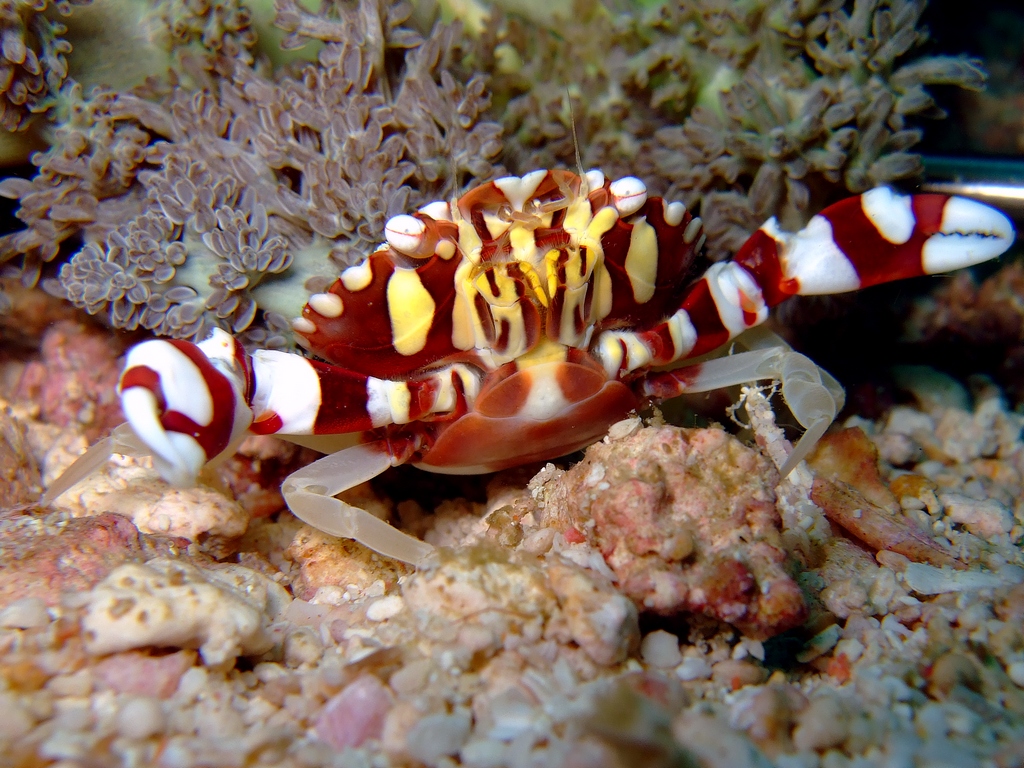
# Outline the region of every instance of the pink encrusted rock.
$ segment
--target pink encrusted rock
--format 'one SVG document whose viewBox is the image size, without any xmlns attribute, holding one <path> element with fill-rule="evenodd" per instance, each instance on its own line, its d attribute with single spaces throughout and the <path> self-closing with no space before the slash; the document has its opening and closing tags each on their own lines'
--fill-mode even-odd
<svg viewBox="0 0 1024 768">
<path fill-rule="evenodd" d="M 557 597 L 572 638 L 595 663 L 603 665 L 612 665 L 623 661 L 639 646 L 640 634 L 636 606 L 599 575 L 554 558 L 548 565 L 547 571 L 551 586 Z"/>
<path fill-rule="evenodd" d="M 39 403 L 41 420 L 64 427 L 73 424 L 82 425 L 87 439 L 93 441 L 124 421 L 116 391 L 120 368 L 118 360 L 122 350 L 114 336 L 72 321 L 59 321 L 45 332 L 42 344 L 42 360 L 29 363 L 22 374 L 14 398 Z"/>
<path fill-rule="evenodd" d="M 385 719 L 394 702 L 393 694 L 372 674 L 362 674 L 349 684 L 325 704 L 315 725 L 315 730 L 318 737 L 339 750 L 351 747 L 358 747 L 368 740 L 381 738 Z"/>
<path fill-rule="evenodd" d="M 138 531 L 131 521 L 118 515 L 104 514 L 96 517 L 58 521 L 56 516 L 41 519 L 15 518 L 0 524 L 0 606 L 24 597 L 38 597 L 50 605 L 56 605 L 62 591 L 87 591 L 119 565 L 137 560 L 143 555 Z"/>
<path fill-rule="evenodd" d="M 582 536 L 601 553 L 618 578 L 620 589 L 642 609 L 666 615 L 686 611 L 698 612 L 732 624 L 751 637 L 766 638 L 799 624 L 807 614 L 801 590 L 786 571 L 773 489 L 779 478 L 769 460 L 719 429 L 687 429 L 652 426 L 620 440 L 590 446 L 583 462 L 544 487 L 543 525 Z"/>
<path fill-rule="evenodd" d="M 382 558 L 364 546 L 350 539 L 335 537 L 304 524 L 297 532 L 291 544 L 284 553 L 285 557 L 293 561 L 299 568 L 299 577 L 293 585 L 295 597 L 309 601 L 321 587 L 355 585 L 357 589 L 365 589 L 378 580 L 382 580 L 387 588 L 393 587 L 401 576 L 411 573 L 412 569 L 404 563 L 388 558 Z"/>
<path fill-rule="evenodd" d="M 177 689 L 182 675 L 195 664 L 197 654 L 191 650 L 182 650 L 174 653 L 156 656 L 148 653 L 132 651 L 116 654 L 103 659 L 94 666 L 93 671 L 104 685 L 118 693 L 152 697 L 164 699 L 169 698 Z"/>
</svg>

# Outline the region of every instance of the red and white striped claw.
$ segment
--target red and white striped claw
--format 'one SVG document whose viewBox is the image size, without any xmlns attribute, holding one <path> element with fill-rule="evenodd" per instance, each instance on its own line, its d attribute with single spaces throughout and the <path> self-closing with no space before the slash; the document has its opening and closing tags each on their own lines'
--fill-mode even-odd
<svg viewBox="0 0 1024 768">
<path fill-rule="evenodd" d="M 152 452 L 156 469 L 172 485 L 183 487 L 194 485 L 200 472 L 206 464 L 233 453 L 245 435 L 253 415 L 247 404 L 247 369 L 244 353 L 236 340 L 222 330 L 215 330 L 211 336 L 199 345 L 177 340 L 154 340 L 141 343 L 129 352 L 119 386 L 122 408 L 133 432 Z"/>
<path fill-rule="evenodd" d="M 890 281 L 946 272 L 978 264 L 1003 254 L 1015 241 L 1012 222 L 998 210 L 969 199 L 938 194 L 900 195 L 882 186 L 834 204 L 812 218 L 806 227 L 795 233 L 783 232 L 772 217 L 744 245 L 733 259 L 758 276 L 758 282 L 765 286 L 765 299 L 773 306 L 792 294 L 813 295 L 848 292 Z"/>
</svg>

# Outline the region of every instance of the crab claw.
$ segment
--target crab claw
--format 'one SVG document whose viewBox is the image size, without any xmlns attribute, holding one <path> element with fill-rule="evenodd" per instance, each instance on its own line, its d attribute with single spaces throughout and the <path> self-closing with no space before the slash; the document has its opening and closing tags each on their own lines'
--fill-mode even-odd
<svg viewBox="0 0 1024 768">
<path fill-rule="evenodd" d="M 152 452 L 155 466 L 165 480 L 176 486 L 192 486 L 204 466 L 232 454 L 244 437 L 253 417 L 247 402 L 248 359 L 236 340 L 221 330 L 216 330 L 200 345 L 178 340 L 158 340 L 143 342 L 129 352 L 119 386 L 122 408 L 134 433 Z"/>
</svg>

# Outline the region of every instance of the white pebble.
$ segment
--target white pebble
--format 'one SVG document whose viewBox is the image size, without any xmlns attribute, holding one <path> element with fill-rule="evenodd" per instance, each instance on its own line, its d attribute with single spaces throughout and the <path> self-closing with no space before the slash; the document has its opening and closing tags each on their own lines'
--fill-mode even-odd
<svg viewBox="0 0 1024 768">
<path fill-rule="evenodd" d="M 646 635 L 643 639 L 641 646 L 641 655 L 645 663 L 655 668 L 670 668 L 679 665 L 682 659 L 679 649 L 679 642 L 676 636 L 663 630 L 656 630 Z"/>
<path fill-rule="evenodd" d="M 688 681 L 705 680 L 710 678 L 712 674 L 712 667 L 708 661 L 700 657 L 689 656 L 684 658 L 680 664 L 675 668 L 675 673 L 678 678 L 684 681 Z"/>
<path fill-rule="evenodd" d="M 341 605 L 345 602 L 344 595 L 344 589 L 335 585 L 326 585 L 318 588 L 316 592 L 309 602 L 315 605 L 322 605 L 337 606 Z"/>
<path fill-rule="evenodd" d="M 966 592 L 997 587 L 1003 584 L 1003 579 L 999 575 L 987 572 L 975 571 L 954 571 L 950 569 L 941 569 L 926 564 L 912 562 L 907 565 L 903 573 L 906 585 L 913 592 L 924 595 L 931 595 L 955 592 Z"/>
<path fill-rule="evenodd" d="M 544 554 L 550 550 L 556 533 L 554 529 L 548 528 L 540 528 L 529 533 L 525 536 L 522 545 L 523 549 L 531 554 L 538 555 Z"/>
<path fill-rule="evenodd" d="M 460 753 L 461 763 L 468 768 L 502 768 L 507 764 L 506 757 L 507 748 L 504 743 L 490 739 L 474 739 L 466 743 Z"/>
<path fill-rule="evenodd" d="M 0 612 L 0 627 L 15 629 L 25 629 L 41 627 L 46 625 L 51 621 L 46 605 L 41 599 L 34 597 L 27 597 L 12 602 Z"/>
<path fill-rule="evenodd" d="M 284 642 L 284 657 L 287 667 L 295 668 L 305 664 L 312 664 L 319 660 L 323 652 L 323 646 L 318 635 L 310 626 L 301 626 L 288 633 Z"/>
<path fill-rule="evenodd" d="M 187 669 L 180 679 L 178 687 L 175 697 L 182 700 L 190 701 L 197 697 L 207 686 L 208 680 L 208 675 L 207 670 L 203 667 L 198 666 Z"/>
<path fill-rule="evenodd" d="M 438 714 L 426 716 L 417 722 L 409 731 L 407 742 L 410 755 L 415 759 L 429 766 L 435 766 L 442 757 L 456 754 L 466 741 L 471 730 L 471 719 L 467 711 L 458 711 L 452 714 Z"/>
<path fill-rule="evenodd" d="M 366 618 L 371 621 L 379 622 L 393 617 L 402 611 L 404 607 L 404 601 L 402 597 L 398 595 L 392 595 L 375 601 L 366 609 Z"/>
<path fill-rule="evenodd" d="M 117 729 L 122 737 L 133 740 L 143 740 L 160 733 L 164 728 L 166 719 L 161 704 L 156 698 L 141 696 L 129 699 L 120 709 L 117 716 Z"/>
<path fill-rule="evenodd" d="M 1015 685 L 1024 688 L 1024 662 L 1014 662 L 1007 667 L 1006 672 Z"/>
<path fill-rule="evenodd" d="M 34 721 L 26 707 L 15 695 L 5 692 L 0 692 L 0 711 L 3 715 L 0 719 L 0 739 L 11 740 L 18 738 L 30 732 L 34 725 Z"/>
<path fill-rule="evenodd" d="M 943 493 L 938 496 L 947 514 L 956 523 L 962 524 L 968 531 L 984 538 L 992 538 L 1002 533 L 1007 533 L 1011 530 L 1013 521 L 1009 511 L 995 499 L 978 500 L 955 493 Z"/>
</svg>

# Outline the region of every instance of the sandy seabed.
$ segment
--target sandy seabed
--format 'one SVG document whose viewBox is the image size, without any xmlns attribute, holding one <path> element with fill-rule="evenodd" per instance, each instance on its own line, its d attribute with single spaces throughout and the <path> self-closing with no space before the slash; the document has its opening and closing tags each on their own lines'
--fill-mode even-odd
<svg viewBox="0 0 1024 768">
<path fill-rule="evenodd" d="M 45 510 L 32 506 L 40 491 L 95 437 L 106 401 L 70 360 L 87 332 L 66 323 L 42 360 L 5 361 L 2 467 L 7 482 L 0 536 L 0 762 L 6 766 L 458 766 L 778 766 L 782 768 L 1024 766 L 1024 499 L 1024 417 L 1007 409 L 999 390 L 980 377 L 967 389 L 922 370 L 911 388 L 917 404 L 896 407 L 878 422 L 850 416 L 808 464 L 781 481 L 769 456 L 782 448 L 764 393 L 749 389 L 746 405 L 760 450 L 721 431 L 623 422 L 579 463 L 499 474 L 484 484 L 487 500 L 393 501 L 384 496 L 388 478 L 349 497 L 439 547 L 434 565 L 418 571 L 304 526 L 281 507 L 275 484 L 308 456 L 271 440 L 254 440 L 209 488 L 168 490 L 144 460 L 119 459 Z M 34 401 L 44 387 L 65 406 L 62 411 Z"/>
</svg>

